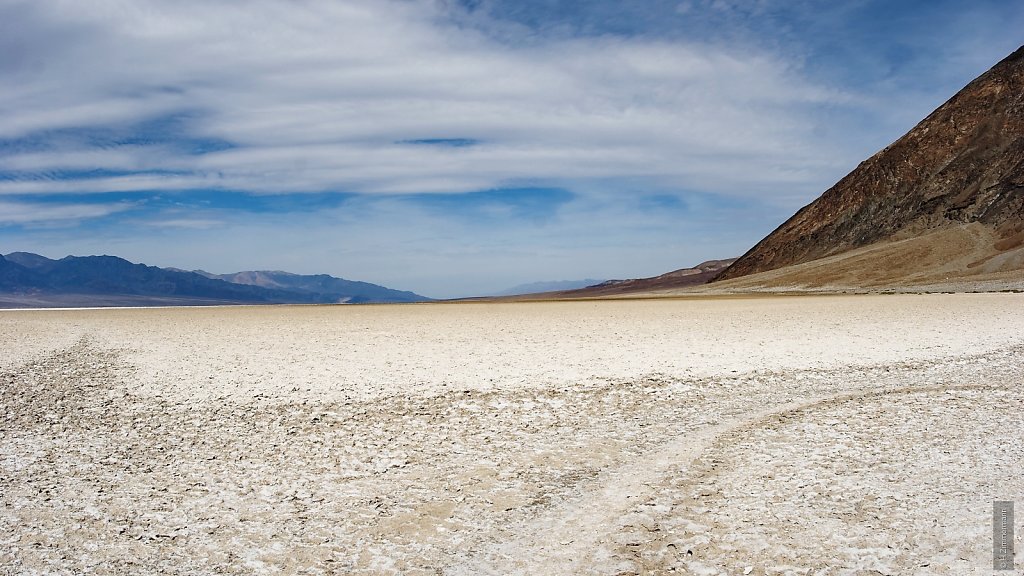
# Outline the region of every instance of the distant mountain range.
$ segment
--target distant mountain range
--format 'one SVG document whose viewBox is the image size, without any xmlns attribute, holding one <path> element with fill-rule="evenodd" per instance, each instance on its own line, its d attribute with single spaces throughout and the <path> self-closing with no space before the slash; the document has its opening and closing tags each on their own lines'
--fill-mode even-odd
<svg viewBox="0 0 1024 576">
<path fill-rule="evenodd" d="M 603 279 L 584 279 L 582 280 L 542 281 L 530 283 L 521 284 L 493 294 L 491 296 L 510 296 L 578 289 L 599 284 L 607 281 Z"/>
<path fill-rule="evenodd" d="M 735 259 L 725 259 L 723 260 L 709 260 L 692 267 L 675 270 L 655 277 L 623 280 L 610 280 L 596 285 L 559 293 L 561 297 L 590 297 L 626 295 L 630 293 L 647 292 L 697 286 L 707 283 L 714 277 L 733 263 Z"/>
<path fill-rule="evenodd" d="M 652 293 L 699 286 L 707 283 L 733 263 L 736 259 L 722 259 L 703 262 L 693 267 L 680 269 L 654 277 L 618 280 L 608 280 L 578 288 L 556 290 L 537 293 L 526 293 L 499 297 L 517 300 L 546 299 L 565 299 L 627 296 L 631 294 Z"/>
<path fill-rule="evenodd" d="M 70 256 L 57 260 L 26 252 L 16 252 L 0 257 L 0 307 L 159 305 L 267 304 L 302 303 L 386 303 L 427 301 L 431 299 L 411 292 L 394 290 L 374 284 L 347 280 L 326 275 L 300 275 L 277 271 L 252 271 L 221 275 L 136 264 L 114 256 Z"/>
</svg>

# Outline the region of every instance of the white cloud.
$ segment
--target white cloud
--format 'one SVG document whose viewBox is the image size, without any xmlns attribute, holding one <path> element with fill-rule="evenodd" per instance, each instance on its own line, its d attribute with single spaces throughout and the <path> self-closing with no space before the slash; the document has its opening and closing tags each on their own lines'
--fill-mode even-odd
<svg viewBox="0 0 1024 576">
<path fill-rule="evenodd" d="M 72 225 L 82 220 L 100 217 L 131 209 L 133 205 L 126 203 L 93 204 L 16 202 L 0 200 L 0 225 L 58 225 L 65 226 Z"/>
<path fill-rule="evenodd" d="M 334 190 L 363 193 L 460 192 L 504 186 L 521 179 L 559 184 L 578 179 L 645 177 L 656 183 L 736 195 L 816 191 L 845 168 L 841 146 L 818 137 L 805 112 L 816 107 L 851 104 L 851 97 L 810 81 L 769 52 L 636 38 L 533 39 L 517 45 L 491 38 L 471 27 L 448 18 L 444 4 L 428 1 L 352 0 L 345 2 L 163 2 L 155 0 L 78 2 L 54 0 L 21 4 L 23 25 L 54 43 L 36 66 L 9 72 L 0 87 L 0 109 L 17 111 L 0 121 L 0 136 L 13 139 L 60 128 L 128 125 L 165 114 L 188 112 L 190 136 L 232 141 L 239 147 L 196 157 L 161 146 L 136 146 L 97 151 L 72 143 L 55 151 L 33 151 L 0 157 L 0 170 L 53 170 L 81 168 L 184 171 L 188 174 L 0 184 L 0 194 L 212 187 L 271 193 Z M 398 141 L 428 138 L 472 138 L 481 143 L 469 148 L 411 146 Z"/>
<path fill-rule="evenodd" d="M 225 223 L 220 220 L 205 218 L 175 218 L 173 219 L 156 220 L 148 223 L 149 225 L 161 228 L 178 228 L 198 230 L 203 230 L 214 229 L 223 227 Z"/>
</svg>

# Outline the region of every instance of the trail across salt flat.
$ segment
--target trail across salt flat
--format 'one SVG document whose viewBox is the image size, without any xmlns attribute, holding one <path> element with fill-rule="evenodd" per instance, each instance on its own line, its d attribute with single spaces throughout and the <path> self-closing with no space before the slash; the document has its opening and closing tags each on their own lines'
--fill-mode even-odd
<svg viewBox="0 0 1024 576">
<path fill-rule="evenodd" d="M 0 563 L 11 572 L 187 573 L 528 574 L 753 573 L 988 573 L 990 500 L 1024 495 L 1021 436 L 998 433 L 1024 424 L 1024 297 L 1001 294 L 880 296 L 464 305 L 14 312 L 0 313 L 0 401 L 6 417 L 0 429 Z"/>
</svg>

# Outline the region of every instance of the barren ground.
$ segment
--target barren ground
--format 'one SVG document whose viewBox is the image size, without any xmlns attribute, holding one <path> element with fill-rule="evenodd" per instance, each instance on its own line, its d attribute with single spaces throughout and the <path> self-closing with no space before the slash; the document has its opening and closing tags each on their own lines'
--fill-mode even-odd
<svg viewBox="0 0 1024 576">
<path fill-rule="evenodd" d="M 837 292 L 842 291 L 966 292 L 977 291 L 1024 291 L 1024 230 L 1005 238 L 978 222 L 926 232 L 911 232 L 866 246 L 804 263 L 698 287 L 693 290 L 710 292 L 763 290 L 774 291 L 787 290 Z"/>
<path fill-rule="evenodd" d="M 990 574 L 992 500 L 1024 496 L 1024 294 L 837 296 L 545 303 L 0 312 L 0 573 L 25 574 L 670 574 Z"/>
</svg>

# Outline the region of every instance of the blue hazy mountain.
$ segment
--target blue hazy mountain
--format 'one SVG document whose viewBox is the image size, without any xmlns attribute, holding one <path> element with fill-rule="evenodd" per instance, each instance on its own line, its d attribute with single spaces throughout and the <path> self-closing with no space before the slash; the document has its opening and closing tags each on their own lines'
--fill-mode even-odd
<svg viewBox="0 0 1024 576">
<path fill-rule="evenodd" d="M 138 264 L 113 256 L 70 256 L 57 260 L 30 253 L 16 252 L 0 257 L 0 306 L 81 306 L 242 304 L 412 302 L 430 300 L 411 292 L 394 290 L 373 284 L 346 280 L 325 275 L 303 276 L 280 272 L 225 275 L 228 279 L 214 275 Z M 252 277 L 268 279 L 261 282 L 245 280 Z"/>
<path fill-rule="evenodd" d="M 216 275 L 198 269 L 195 273 L 214 279 L 217 279 L 240 285 L 255 286 L 276 290 L 282 290 L 306 294 L 335 295 L 339 301 L 374 302 L 418 302 L 430 299 L 412 292 L 395 290 L 371 283 L 343 279 L 324 274 L 312 275 L 302 275 L 279 271 L 246 271 L 229 274 Z"/>
</svg>

